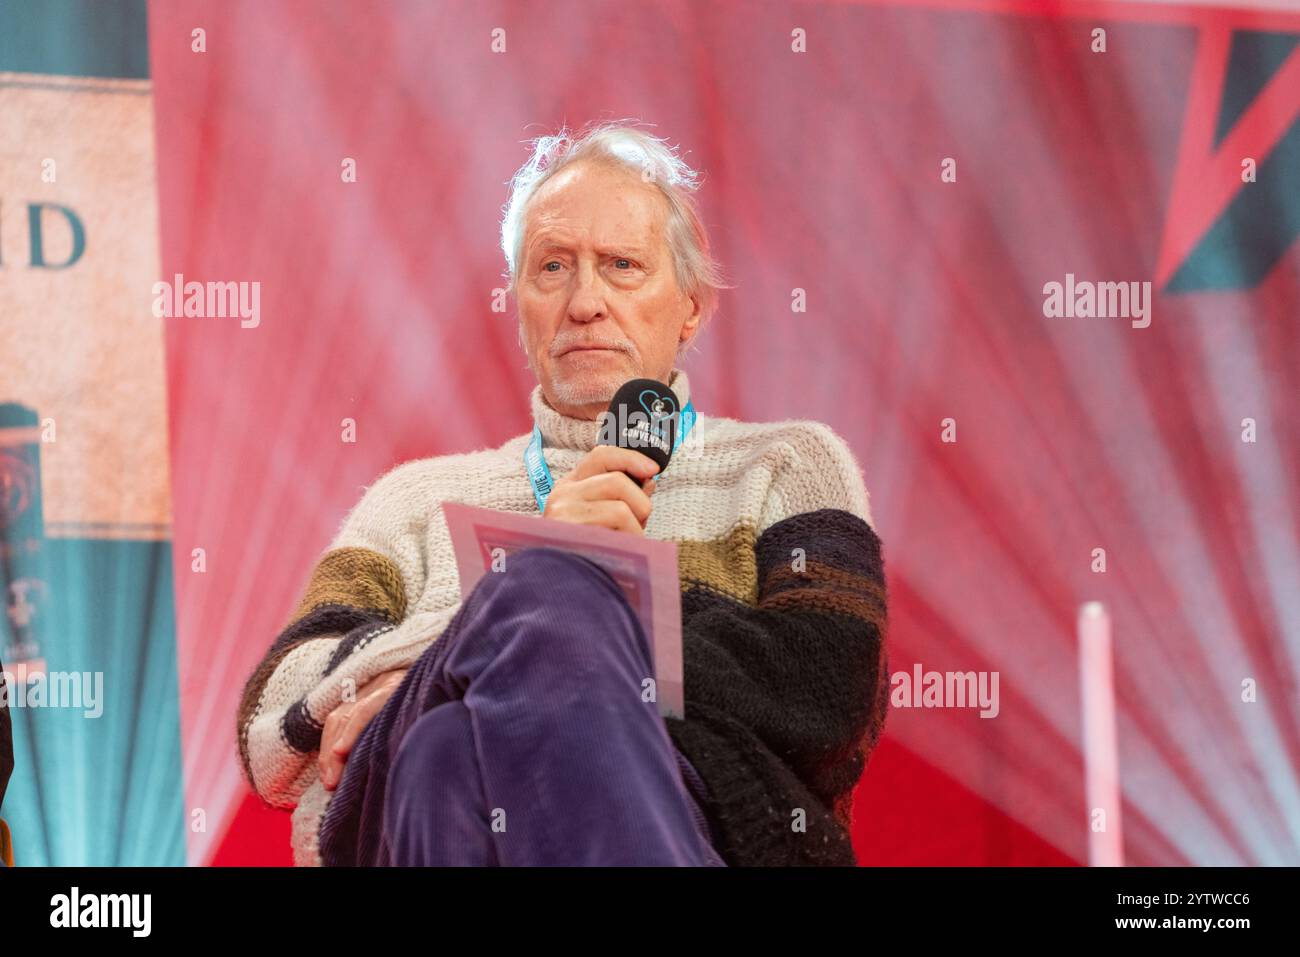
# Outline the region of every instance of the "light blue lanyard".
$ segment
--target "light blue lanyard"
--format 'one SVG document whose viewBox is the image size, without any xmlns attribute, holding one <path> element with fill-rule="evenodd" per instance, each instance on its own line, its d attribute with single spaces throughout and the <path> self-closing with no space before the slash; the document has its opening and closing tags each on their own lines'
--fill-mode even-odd
<svg viewBox="0 0 1300 957">
<path fill-rule="evenodd" d="M 524 452 L 524 460 L 525 470 L 531 484 L 540 512 L 544 512 L 546 502 L 553 488 L 554 484 L 549 468 L 542 454 L 543 439 L 539 426 L 535 424 L 532 437 Z M 697 416 L 692 404 L 689 400 L 680 413 L 679 427 L 676 431 L 673 448 L 674 453 L 686 438 L 695 423 Z M 657 473 L 652 478 L 657 481 L 661 475 Z"/>
</svg>

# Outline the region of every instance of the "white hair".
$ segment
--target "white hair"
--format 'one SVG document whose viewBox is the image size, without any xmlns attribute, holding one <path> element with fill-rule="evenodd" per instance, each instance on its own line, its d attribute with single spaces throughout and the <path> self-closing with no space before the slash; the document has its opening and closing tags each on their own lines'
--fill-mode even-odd
<svg viewBox="0 0 1300 957">
<path fill-rule="evenodd" d="M 556 133 L 528 141 L 533 155 L 509 180 L 510 196 L 502 211 L 501 246 L 508 266 L 503 276 L 512 294 L 516 288 L 528 203 L 544 183 L 566 167 L 584 158 L 620 164 L 658 188 L 667 201 L 666 239 L 673 261 L 678 286 L 686 295 L 699 297 L 701 308 L 701 328 L 716 309 L 719 291 L 728 288 L 719 265 L 712 259 L 709 240 L 692 194 L 698 191 L 700 174 L 687 165 L 665 141 L 619 121 L 594 124 L 573 133 L 565 125 Z"/>
</svg>

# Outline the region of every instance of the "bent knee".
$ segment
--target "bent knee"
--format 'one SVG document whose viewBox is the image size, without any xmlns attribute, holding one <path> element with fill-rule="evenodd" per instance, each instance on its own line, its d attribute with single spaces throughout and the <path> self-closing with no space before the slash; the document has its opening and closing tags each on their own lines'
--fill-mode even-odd
<svg viewBox="0 0 1300 957">
<path fill-rule="evenodd" d="M 558 548 L 546 546 L 537 546 L 519 550 L 506 558 L 503 572 L 508 578 L 546 583 L 560 583 L 568 580 L 614 584 L 612 577 L 596 563 L 576 553 Z"/>
<path fill-rule="evenodd" d="M 549 547 L 528 548 L 509 556 L 494 591 L 494 598 L 536 616 L 535 627 L 522 629 L 512 637 L 515 642 L 535 640 L 539 667 L 567 668 L 576 661 L 589 671 L 602 658 L 610 657 L 612 663 L 625 655 L 600 653 L 622 643 L 636 661 L 649 661 L 649 644 L 635 613 L 619 585 L 610 574 L 594 562 L 579 555 Z M 597 635 L 605 639 L 600 642 L 558 640 L 563 636 L 582 638 Z"/>
<path fill-rule="evenodd" d="M 508 556 L 497 586 L 498 594 L 503 591 L 526 602 L 532 608 L 549 607 L 579 623 L 593 616 L 608 616 L 611 609 L 621 612 L 628 607 L 623 591 L 610 574 L 594 562 L 574 553 L 548 547 L 533 547 Z"/>
</svg>

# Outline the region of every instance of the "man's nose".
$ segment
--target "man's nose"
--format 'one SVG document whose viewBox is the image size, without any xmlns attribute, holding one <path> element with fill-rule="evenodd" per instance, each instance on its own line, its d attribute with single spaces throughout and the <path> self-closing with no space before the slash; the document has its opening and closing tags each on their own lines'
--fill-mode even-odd
<svg viewBox="0 0 1300 957">
<path fill-rule="evenodd" d="M 569 312 L 573 320 L 581 322 L 589 322 L 607 317 L 608 311 L 604 281 L 595 267 L 588 263 L 581 263 L 577 271 L 576 283 L 570 302 Z"/>
</svg>

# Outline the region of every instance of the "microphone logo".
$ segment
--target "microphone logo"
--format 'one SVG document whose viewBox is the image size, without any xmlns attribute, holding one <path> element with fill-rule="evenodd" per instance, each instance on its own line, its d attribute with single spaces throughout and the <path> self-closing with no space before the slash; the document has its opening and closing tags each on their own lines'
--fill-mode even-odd
<svg viewBox="0 0 1300 957">
<path fill-rule="evenodd" d="M 607 412 L 603 414 L 598 444 L 608 444 L 639 450 L 656 461 L 664 468 L 676 449 L 682 414 L 677 397 L 666 385 L 653 379 L 631 379 L 614 394 Z"/>
<path fill-rule="evenodd" d="M 638 397 L 640 409 L 619 403 L 617 407 L 617 415 L 612 409 L 602 415 L 602 425 L 599 442 L 640 450 L 651 448 L 670 454 L 672 450 L 672 439 L 678 413 L 672 400 L 657 396 L 648 390 Z"/>
</svg>

